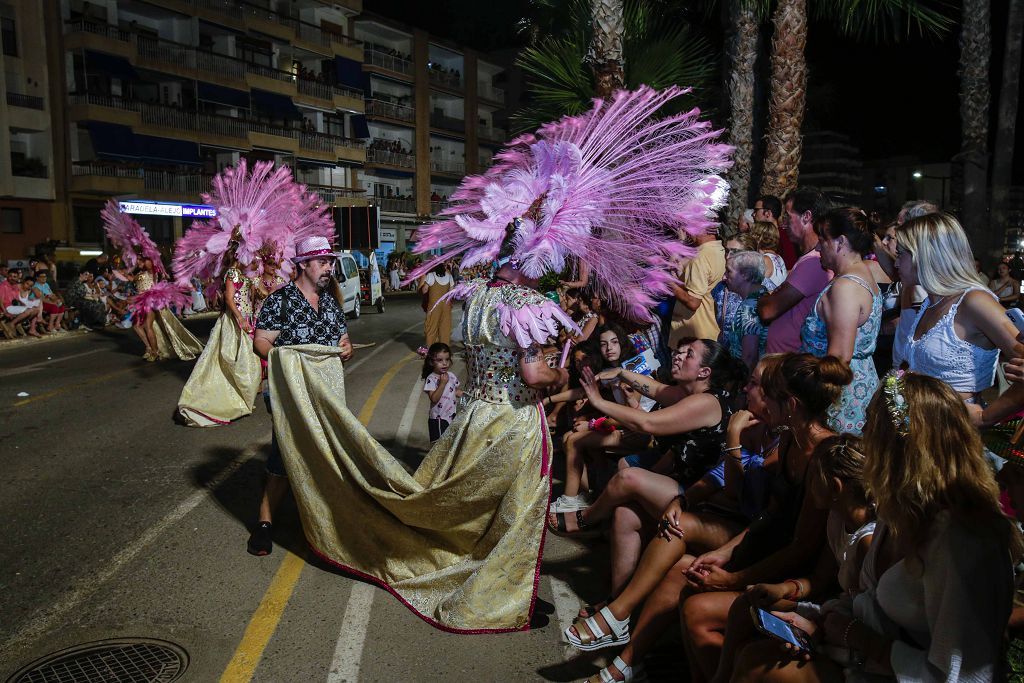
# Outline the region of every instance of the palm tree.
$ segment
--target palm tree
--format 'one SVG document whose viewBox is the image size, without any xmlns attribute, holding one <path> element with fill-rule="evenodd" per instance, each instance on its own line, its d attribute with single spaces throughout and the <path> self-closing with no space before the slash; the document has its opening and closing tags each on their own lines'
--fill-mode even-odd
<svg viewBox="0 0 1024 683">
<path fill-rule="evenodd" d="M 754 119 L 753 114 L 755 95 L 755 64 L 758 50 L 759 22 L 758 14 L 753 4 L 744 0 L 730 0 L 730 29 L 726 44 L 726 53 L 728 61 L 729 125 L 729 142 L 735 149 L 732 166 L 727 177 L 731 187 L 724 226 L 734 226 L 747 206 L 752 160 Z"/>
<path fill-rule="evenodd" d="M 605 16 L 604 0 L 570 0 L 566 2 L 538 0 L 541 16 L 526 26 L 533 35 L 532 45 L 521 51 L 517 64 L 523 71 L 531 103 L 511 116 L 516 131 L 532 130 L 544 123 L 568 114 L 578 114 L 590 109 L 594 98 L 610 95 L 609 87 L 635 88 L 644 83 L 658 90 L 675 84 L 693 87 L 696 94 L 705 94 L 715 72 L 715 59 L 707 41 L 684 26 L 666 21 L 659 7 L 643 0 L 623 0 L 622 7 L 621 56 L 609 58 L 604 46 L 615 43 L 600 34 L 616 23 L 597 18 Z M 694 106 L 698 101 L 696 95 L 687 98 L 677 106 Z M 621 70 L 621 86 L 616 79 L 615 63 Z"/>
<path fill-rule="evenodd" d="M 591 0 L 591 12 L 592 36 L 589 55 L 594 76 L 598 97 L 609 98 L 614 91 L 622 88 L 625 82 L 625 76 L 623 60 L 624 9 L 622 0 Z"/>
<path fill-rule="evenodd" d="M 962 187 L 960 218 L 979 255 L 988 252 L 991 241 L 986 218 L 987 181 L 990 86 L 988 73 L 991 57 L 991 28 L 989 0 L 963 0 L 960 41 L 960 95 L 961 147 L 955 161 L 961 166 Z"/>
<path fill-rule="evenodd" d="M 998 117 L 995 146 L 993 150 L 992 182 L 993 216 L 992 225 L 995 230 L 1003 230 L 1006 226 L 1006 205 L 1011 177 L 1015 139 L 1015 123 L 1017 118 L 1022 51 L 1022 39 L 1024 39 L 1024 0 L 1010 0 L 1007 22 L 1001 88 L 998 107 Z"/>
</svg>

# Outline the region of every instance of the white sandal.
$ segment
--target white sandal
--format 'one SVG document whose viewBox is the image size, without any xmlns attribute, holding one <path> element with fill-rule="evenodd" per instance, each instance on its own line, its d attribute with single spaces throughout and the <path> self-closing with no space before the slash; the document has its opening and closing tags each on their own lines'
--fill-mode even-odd
<svg viewBox="0 0 1024 683">
<path fill-rule="evenodd" d="M 633 666 L 627 665 L 619 656 L 615 656 L 611 665 L 623 676 L 623 680 L 616 679 L 610 671 L 610 667 L 606 667 L 602 669 L 595 675 L 587 679 L 587 683 L 641 683 L 648 680 L 644 669 L 641 665 Z"/>
<path fill-rule="evenodd" d="M 567 642 L 578 649 L 584 651 L 592 651 L 626 644 L 630 641 L 629 626 L 629 619 L 618 621 L 607 606 L 599 611 L 608 625 L 610 633 L 604 633 L 593 616 L 582 620 L 577 619 L 572 626 L 568 628 L 563 632 Z M 575 633 L 571 632 L 573 627 L 577 628 Z M 581 625 L 586 626 L 586 630 L 582 629 Z"/>
</svg>

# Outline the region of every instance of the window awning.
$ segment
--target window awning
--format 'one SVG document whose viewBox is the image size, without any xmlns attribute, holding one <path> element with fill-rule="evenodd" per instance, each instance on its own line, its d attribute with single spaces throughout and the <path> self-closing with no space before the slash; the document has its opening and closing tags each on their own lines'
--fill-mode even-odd
<svg viewBox="0 0 1024 683">
<path fill-rule="evenodd" d="M 135 135 L 135 147 L 142 160 L 159 164 L 184 165 L 202 165 L 199 155 L 198 144 L 190 141 L 144 135 Z"/>
<path fill-rule="evenodd" d="M 374 168 L 370 173 L 375 176 L 387 178 L 394 178 L 398 179 L 409 178 L 415 177 L 412 171 L 407 172 L 380 168 Z"/>
<path fill-rule="evenodd" d="M 368 127 L 366 116 L 360 114 L 351 116 L 351 125 L 353 138 L 362 139 L 371 137 Z"/>
<path fill-rule="evenodd" d="M 336 55 L 335 60 L 335 66 L 337 81 L 341 85 L 364 90 L 365 78 L 361 63 L 357 61 Z"/>
<path fill-rule="evenodd" d="M 197 81 L 197 95 L 198 99 L 228 106 L 245 109 L 250 109 L 250 96 L 248 92 L 225 87 L 200 81 Z"/>
<path fill-rule="evenodd" d="M 135 145 L 135 137 L 130 127 L 124 125 L 102 122 L 90 121 L 83 124 L 89 133 L 94 153 L 98 158 L 106 160 L 127 160 L 138 161 L 138 155 Z"/>
<path fill-rule="evenodd" d="M 290 97 L 256 89 L 251 90 L 251 99 L 253 108 L 258 109 L 269 115 L 286 119 L 298 119 L 303 118 Z"/>
<path fill-rule="evenodd" d="M 128 60 L 123 57 L 108 54 L 91 50 L 85 50 L 85 68 L 87 73 L 96 74 L 104 74 L 117 79 L 134 81 L 139 79 L 138 73 Z"/>
</svg>

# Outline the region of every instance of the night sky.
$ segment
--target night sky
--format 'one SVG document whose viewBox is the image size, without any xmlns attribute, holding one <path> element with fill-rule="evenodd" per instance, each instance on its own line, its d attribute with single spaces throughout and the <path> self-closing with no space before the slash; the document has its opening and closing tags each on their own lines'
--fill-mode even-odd
<svg viewBox="0 0 1024 683">
<path fill-rule="evenodd" d="M 945 38 L 911 37 L 894 44 L 844 38 L 825 23 L 811 22 L 807 51 L 810 74 L 805 130 L 827 129 L 849 134 L 867 160 L 909 154 L 924 162 L 948 161 L 960 148 L 957 65 L 958 60 L 957 25 Z M 484 6 L 477 0 L 444 0 L 426 3 L 421 0 L 366 0 L 366 9 L 424 29 L 431 33 L 484 51 L 522 45 L 524 41 L 515 28 L 518 20 L 530 11 L 527 0 L 504 0 Z M 991 125 L 993 142 L 1000 79 L 1005 3 L 993 2 L 993 51 Z M 692 14 L 689 19 L 700 24 L 712 44 L 721 45 L 722 31 L 717 16 L 708 17 Z M 1015 155 L 1015 182 L 1024 180 L 1024 153 Z"/>
</svg>

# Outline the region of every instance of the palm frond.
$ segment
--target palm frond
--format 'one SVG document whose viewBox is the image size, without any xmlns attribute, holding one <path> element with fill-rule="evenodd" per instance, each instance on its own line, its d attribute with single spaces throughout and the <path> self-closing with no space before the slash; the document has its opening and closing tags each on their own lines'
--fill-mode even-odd
<svg viewBox="0 0 1024 683">
<path fill-rule="evenodd" d="M 811 3 L 813 17 L 833 24 L 844 34 L 862 39 L 867 38 L 877 41 L 896 40 L 913 35 L 939 37 L 947 33 L 954 26 L 957 7 L 946 0 L 816 0 Z"/>
<path fill-rule="evenodd" d="M 594 85 L 591 72 L 585 63 L 586 48 L 583 43 L 569 39 L 549 41 L 540 45 L 523 49 L 516 63 L 522 71 L 527 82 L 530 95 L 530 105 L 517 111 L 511 118 L 515 132 L 534 129 L 547 122 L 568 114 L 578 114 L 588 110 L 594 95 Z"/>
</svg>

